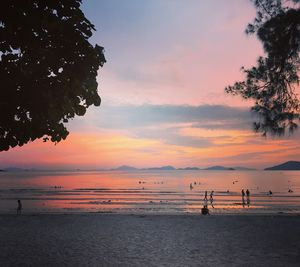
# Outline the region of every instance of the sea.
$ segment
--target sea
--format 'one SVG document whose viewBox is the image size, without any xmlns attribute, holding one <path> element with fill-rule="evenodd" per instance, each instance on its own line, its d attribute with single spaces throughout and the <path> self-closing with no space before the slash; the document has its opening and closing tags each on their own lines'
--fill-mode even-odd
<svg viewBox="0 0 300 267">
<path fill-rule="evenodd" d="M 220 171 L 204 170 L 144 171 L 33 171 L 0 172 L 0 213 L 5 214 L 16 213 L 17 205 L 17 200 L 21 200 L 24 214 L 45 213 L 114 213 L 137 214 L 199 214 L 203 205 L 207 204 L 211 214 L 300 214 L 300 171 L 263 171 L 259 170 L 251 171 Z M 250 192 L 249 200 L 245 195 L 243 200 L 241 190 Z M 203 200 L 207 191 L 207 201 Z M 213 190 L 212 199 L 209 197 Z"/>
</svg>

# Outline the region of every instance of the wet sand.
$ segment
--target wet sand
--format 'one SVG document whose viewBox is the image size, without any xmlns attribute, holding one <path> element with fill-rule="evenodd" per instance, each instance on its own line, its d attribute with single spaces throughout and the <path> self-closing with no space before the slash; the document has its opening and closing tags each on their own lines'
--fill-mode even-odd
<svg viewBox="0 0 300 267">
<path fill-rule="evenodd" d="M 110 214 L 84 214 L 61 214 L 11 215 L 0 215 L 0 266 L 163 266 L 299 266 L 300 260 L 300 216 L 274 215 L 275 216 L 253 215 L 249 216 L 239 215 L 206 216 L 196 215 L 132 215 Z"/>
</svg>

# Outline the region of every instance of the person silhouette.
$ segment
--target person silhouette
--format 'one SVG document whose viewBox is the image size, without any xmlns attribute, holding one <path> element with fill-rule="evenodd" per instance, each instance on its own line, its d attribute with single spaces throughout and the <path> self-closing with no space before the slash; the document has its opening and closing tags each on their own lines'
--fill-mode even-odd
<svg viewBox="0 0 300 267">
<path fill-rule="evenodd" d="M 205 196 L 203 200 L 204 201 L 203 206 L 203 208 L 201 210 L 202 215 L 207 215 L 209 214 L 208 203 L 207 195 L 207 191 L 205 191 Z"/>
<path fill-rule="evenodd" d="M 248 208 L 250 205 L 250 192 L 247 188 L 246 192 L 247 202 Z"/>
<path fill-rule="evenodd" d="M 191 182 L 190 185 L 190 190 L 193 190 L 193 186 Z"/>
<path fill-rule="evenodd" d="M 209 215 L 209 210 L 207 206 L 208 205 L 203 205 L 203 208 L 201 210 L 202 215 Z"/>
<path fill-rule="evenodd" d="M 17 203 L 18 203 L 17 210 L 17 214 L 21 214 L 22 210 L 22 205 L 21 200 L 18 200 Z"/>
<path fill-rule="evenodd" d="M 242 204 L 244 208 L 245 205 L 245 193 L 243 188 L 241 192 L 242 196 Z"/>
<path fill-rule="evenodd" d="M 202 215 L 208 215 L 209 213 L 208 204 L 207 191 L 205 191 L 205 195 L 203 201 L 204 201 L 203 205 L 203 209 L 202 207 L 201 210 Z"/>
<path fill-rule="evenodd" d="M 214 191 L 211 191 L 210 196 L 210 202 L 212 207 L 214 208 L 213 201 L 214 201 L 213 197 Z"/>
</svg>

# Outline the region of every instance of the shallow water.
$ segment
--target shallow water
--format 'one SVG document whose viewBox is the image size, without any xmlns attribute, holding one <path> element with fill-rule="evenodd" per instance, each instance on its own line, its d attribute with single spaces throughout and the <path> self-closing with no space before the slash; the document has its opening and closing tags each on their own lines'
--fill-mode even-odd
<svg viewBox="0 0 300 267">
<path fill-rule="evenodd" d="M 209 200 L 208 202 L 211 213 L 300 213 L 300 171 L 146 171 L 124 172 L 108 171 L 96 172 L 92 171 L 62 172 L 27 172 L 6 172 L 0 173 L 0 213 L 15 213 L 17 204 L 17 199 L 21 199 L 25 213 L 38 212 L 106 212 L 129 213 L 162 213 L 167 214 L 198 213 L 203 205 L 204 192 L 208 190 L 208 200 L 210 192 L 214 190 L 214 209 Z M 241 189 L 250 189 L 250 204 L 242 205 Z M 269 195 L 269 189 L 274 193 Z M 287 192 L 290 188 L 294 192 Z M 193 188 L 189 189 L 191 183 Z"/>
</svg>

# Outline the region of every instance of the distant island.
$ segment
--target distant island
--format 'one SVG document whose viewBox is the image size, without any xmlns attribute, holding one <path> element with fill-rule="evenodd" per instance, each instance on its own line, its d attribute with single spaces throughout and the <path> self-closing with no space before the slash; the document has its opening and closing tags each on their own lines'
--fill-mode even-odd
<svg viewBox="0 0 300 267">
<path fill-rule="evenodd" d="M 176 168 L 172 166 L 163 166 L 161 167 L 156 167 L 144 168 L 141 170 L 176 170 Z"/>
<path fill-rule="evenodd" d="M 256 170 L 254 169 L 242 167 L 230 167 L 218 166 L 214 166 L 206 168 L 193 167 L 177 168 L 176 168 L 172 166 L 152 167 L 146 168 L 137 168 L 130 166 L 124 165 L 116 168 L 110 169 L 108 170 L 113 171 L 137 171 L 141 170 L 146 171 L 171 171 L 175 170 L 184 171 L 205 170 L 211 170 L 224 171 L 231 170 L 229 171 L 236 170 Z"/>
<path fill-rule="evenodd" d="M 176 170 L 202 170 L 200 168 L 196 167 L 187 167 L 183 168 L 179 168 Z"/>
<path fill-rule="evenodd" d="M 213 171 L 235 171 L 233 170 L 248 171 L 255 170 L 257 169 L 242 167 L 232 167 L 218 166 L 213 166 L 205 168 L 195 167 L 186 167 L 176 168 L 170 165 L 158 167 L 138 168 L 132 166 L 124 165 L 123 165 L 118 167 L 109 169 L 103 169 L 105 168 L 100 169 L 96 168 L 92 169 L 78 169 L 80 168 L 72 169 L 42 169 L 28 168 L 10 167 L 0 169 L 0 172 L 34 172 L 43 171 L 43 172 L 62 171 L 79 172 L 84 171 L 119 171 L 123 172 L 142 171 L 196 171 L 200 170 Z"/>
<path fill-rule="evenodd" d="M 113 169 L 109 169 L 112 171 L 128 171 L 145 170 L 176 170 L 176 168 L 172 166 L 153 167 L 139 169 L 131 166 L 124 165 Z"/>
<path fill-rule="evenodd" d="M 137 168 L 125 165 L 123 165 L 116 168 L 112 169 L 109 170 L 114 171 L 133 171 L 138 170 Z"/>
<path fill-rule="evenodd" d="M 66 169 L 62 170 L 53 169 L 53 170 L 49 169 L 45 170 L 45 169 L 24 168 L 14 167 L 9 167 L 0 169 L 0 172 L 21 172 L 52 171 L 122 171 L 126 172 L 137 171 L 196 171 L 200 170 L 207 171 L 252 171 L 258 169 L 252 168 L 236 166 L 234 167 L 229 167 L 218 165 L 205 168 L 195 167 L 183 167 L 177 168 L 171 165 L 156 167 L 156 166 L 145 168 L 138 168 L 131 166 L 123 165 L 118 167 L 109 169 L 96 169 L 98 168 L 92 169 L 74 169 L 70 170 Z M 274 166 L 265 168 L 264 170 L 300 170 L 300 161 L 287 161 L 287 162 Z"/>
<path fill-rule="evenodd" d="M 265 170 L 300 170 L 300 162 L 298 161 L 289 161 L 287 162 L 286 162 L 282 164 L 271 167 L 265 168 Z"/>
<path fill-rule="evenodd" d="M 202 170 L 235 170 L 235 169 L 231 167 L 217 166 L 211 166 L 213 167 L 209 167 Z"/>
<path fill-rule="evenodd" d="M 4 168 L 0 170 L 0 171 L 7 172 L 18 172 L 31 171 L 35 171 L 35 169 L 31 168 L 27 169 L 26 167 L 26 169 L 15 167 L 6 167 L 8 168 Z"/>
<path fill-rule="evenodd" d="M 244 171 L 248 171 L 257 170 L 254 168 L 240 167 L 239 167 L 232 167 L 236 170 Z"/>
</svg>

